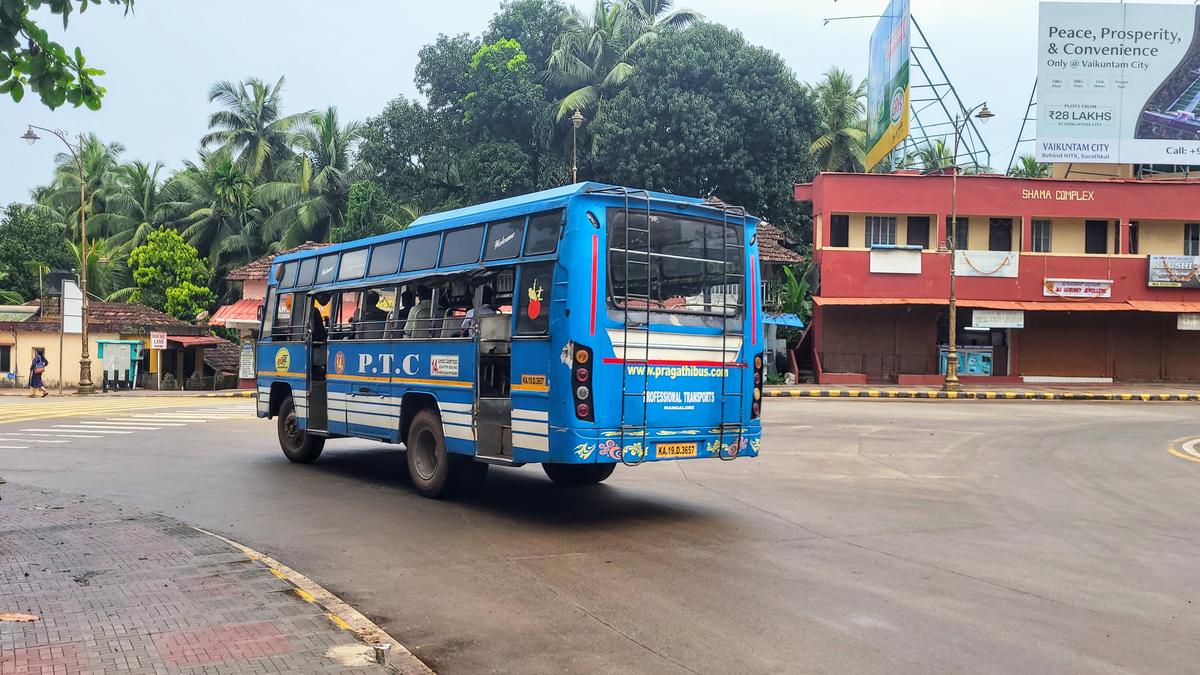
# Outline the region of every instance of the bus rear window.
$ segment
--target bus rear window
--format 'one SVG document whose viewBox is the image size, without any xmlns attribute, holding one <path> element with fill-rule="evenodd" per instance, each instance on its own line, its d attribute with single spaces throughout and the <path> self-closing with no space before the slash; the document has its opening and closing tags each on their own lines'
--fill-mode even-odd
<svg viewBox="0 0 1200 675">
<path fill-rule="evenodd" d="M 524 218 L 493 223 L 489 227 L 487 245 L 484 254 L 484 260 L 499 260 L 517 257 L 521 249 Z"/>
<path fill-rule="evenodd" d="M 650 213 L 648 224 L 646 212 L 628 212 L 628 223 L 625 209 L 613 208 L 608 211 L 610 297 L 614 307 L 668 312 L 731 316 L 738 314 L 743 305 L 744 269 L 743 226 L 665 213 Z"/>
<path fill-rule="evenodd" d="M 317 285 L 330 282 L 334 280 L 337 267 L 338 257 L 337 253 L 319 257 L 318 270 L 316 280 Z"/>
</svg>

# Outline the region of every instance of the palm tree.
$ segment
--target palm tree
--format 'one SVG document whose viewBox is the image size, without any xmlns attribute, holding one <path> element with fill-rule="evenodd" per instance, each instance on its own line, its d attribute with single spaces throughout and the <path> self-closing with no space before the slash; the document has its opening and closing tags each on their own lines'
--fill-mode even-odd
<svg viewBox="0 0 1200 675">
<path fill-rule="evenodd" d="M 183 227 L 182 236 L 211 262 L 219 275 L 236 265 L 253 259 L 266 251 L 260 226 L 264 213 L 253 200 L 254 183 L 245 169 L 233 158 L 228 148 L 211 153 L 202 152 L 199 163 L 188 162 L 183 170 L 176 173 L 164 188 L 169 200 L 164 206 L 168 213 L 176 217 Z"/>
<path fill-rule="evenodd" d="M 130 250 L 144 243 L 148 234 L 166 223 L 165 203 L 161 190 L 161 183 L 158 177 L 163 167 L 157 162 L 152 165 L 139 161 L 119 166 L 113 173 L 107 191 L 106 212 L 93 217 L 97 224 L 108 235 L 110 242 Z"/>
<path fill-rule="evenodd" d="M 126 296 L 132 289 L 131 279 L 126 262 L 127 254 L 122 247 L 114 245 L 106 239 L 96 239 L 88 242 L 87 257 L 87 277 L 89 288 L 89 294 L 110 299 L 114 299 Z M 79 243 L 68 239 L 67 244 L 73 256 L 76 270 L 83 268 Z"/>
<path fill-rule="evenodd" d="M 864 163 L 866 135 L 865 130 L 865 108 L 866 80 L 856 82 L 854 76 L 843 70 L 835 67 L 826 72 L 813 90 L 819 124 L 819 135 L 809 147 L 820 169 L 825 172 L 840 171 L 853 172 L 862 171 Z"/>
<path fill-rule="evenodd" d="M 95 215 L 106 211 L 106 192 L 114 171 L 119 167 L 121 154 L 126 150 L 121 143 L 104 143 L 94 134 L 89 134 L 83 138 L 79 153 L 82 166 L 84 195 L 83 200 L 84 218 L 90 226 Z M 59 152 L 55 159 L 55 172 L 51 185 L 34 191 L 34 198 L 45 214 L 53 216 L 55 222 L 63 224 L 70 238 L 77 239 L 79 235 L 80 185 L 80 169 L 73 155 Z M 106 235 L 103 231 L 89 229 L 89 237 Z"/>
<path fill-rule="evenodd" d="M 328 241 L 333 228 L 344 227 L 351 182 L 351 148 L 362 136 L 362 124 L 354 121 L 340 127 L 336 107 L 331 106 L 321 113 L 313 115 L 300 127 L 293 140 L 299 155 L 281 170 L 282 179 L 259 186 L 255 193 L 260 202 L 278 208 L 264 224 L 273 239 L 280 240 L 285 247 L 309 241 Z"/>
<path fill-rule="evenodd" d="M 1013 176 L 1029 178 L 1042 178 L 1050 176 L 1050 164 L 1037 161 L 1036 157 L 1029 155 L 1023 155 L 1018 158 L 1018 162 L 1009 168 L 1009 175 Z"/>
<path fill-rule="evenodd" d="M 274 87 L 257 78 L 250 78 L 236 85 L 228 81 L 217 82 L 210 90 L 209 101 L 219 103 L 227 108 L 213 113 L 208 120 L 211 132 L 202 137 L 201 144 L 204 149 L 216 145 L 237 155 L 238 160 L 251 178 L 272 177 L 278 164 L 292 156 L 290 133 L 296 123 L 312 111 L 280 117 L 282 89 L 286 78 L 280 77 Z"/>
<path fill-rule="evenodd" d="M 573 7 L 565 29 L 549 58 L 546 77 L 550 84 L 567 93 L 559 103 L 556 115 L 559 122 L 577 109 L 588 113 L 593 118 L 605 99 L 614 95 L 635 70 L 631 58 L 638 49 L 657 38 L 663 29 L 686 26 L 700 19 L 700 15 L 689 10 L 671 10 L 672 0 L 596 0 L 590 16 Z"/>
<path fill-rule="evenodd" d="M 924 171 L 935 171 L 954 166 L 956 161 L 951 148 L 947 145 L 945 140 L 939 138 L 919 149 L 915 159 Z"/>
</svg>

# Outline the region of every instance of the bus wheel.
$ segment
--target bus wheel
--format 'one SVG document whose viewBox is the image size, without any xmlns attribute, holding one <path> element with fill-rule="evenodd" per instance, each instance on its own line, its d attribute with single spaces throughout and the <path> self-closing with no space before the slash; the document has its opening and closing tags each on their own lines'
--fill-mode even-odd
<svg viewBox="0 0 1200 675">
<path fill-rule="evenodd" d="M 285 456 L 294 463 L 311 463 L 319 457 L 323 449 L 325 438 L 309 434 L 300 427 L 296 413 L 293 399 L 289 396 L 282 403 L 280 407 L 277 424 L 280 444 Z"/>
<path fill-rule="evenodd" d="M 601 483 L 613 473 L 616 463 L 573 464 L 544 463 L 543 468 L 548 477 L 556 484 L 562 486 L 579 486 Z"/>
<path fill-rule="evenodd" d="M 471 457 L 449 453 L 446 448 L 444 433 L 439 415 L 431 409 L 424 409 L 415 416 L 411 424 L 406 444 L 407 463 L 414 487 L 421 495 L 432 498 L 445 498 L 459 495 L 478 486 L 486 476 L 489 465 L 475 462 Z"/>
</svg>

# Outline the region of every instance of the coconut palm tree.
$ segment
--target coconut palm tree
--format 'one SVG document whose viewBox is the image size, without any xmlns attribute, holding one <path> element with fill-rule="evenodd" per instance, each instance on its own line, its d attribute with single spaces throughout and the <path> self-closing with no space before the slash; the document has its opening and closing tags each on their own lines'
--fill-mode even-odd
<svg viewBox="0 0 1200 675">
<path fill-rule="evenodd" d="M 351 148 L 362 136 L 362 124 L 354 121 L 341 127 L 336 107 L 331 106 L 321 113 L 312 115 L 299 128 L 293 140 L 298 152 L 296 159 L 286 164 L 281 170 L 281 180 L 263 184 L 256 189 L 256 197 L 261 203 L 277 209 L 264 224 L 272 239 L 279 241 L 286 247 L 309 241 L 328 241 L 333 227 L 344 227 L 346 210 L 351 182 Z"/>
<path fill-rule="evenodd" d="M 810 149 L 821 171 L 838 171 L 853 172 L 862 171 L 864 163 L 866 135 L 865 128 L 865 108 L 866 80 L 856 82 L 855 78 L 844 70 L 834 67 L 824 74 L 813 90 L 818 121 L 819 136 L 811 144 Z"/>
<path fill-rule="evenodd" d="M 121 154 L 126 150 L 121 143 L 104 143 L 93 133 L 83 137 L 79 153 L 83 171 L 83 201 L 84 217 L 90 227 L 95 215 L 106 211 L 106 192 L 114 171 L 119 167 Z M 69 237 L 75 239 L 79 238 L 80 182 L 80 168 L 74 156 L 68 153 L 59 153 L 55 158 L 54 177 L 50 185 L 34 191 L 34 199 L 44 214 L 54 216 L 54 221 L 64 225 Z M 107 233 L 102 230 L 94 230 L 89 227 L 89 237 L 104 237 Z"/>
<path fill-rule="evenodd" d="M 1017 162 L 1009 170 L 1009 175 L 1013 176 L 1029 178 L 1041 178 L 1049 176 L 1051 168 L 1050 164 L 1037 161 L 1036 157 L 1029 155 L 1023 155 L 1018 158 Z"/>
<path fill-rule="evenodd" d="M 262 255 L 267 247 L 262 238 L 261 223 L 265 214 L 253 199 L 254 183 L 245 169 L 233 158 L 229 149 L 224 148 L 212 153 L 202 152 L 199 163 L 188 162 L 183 170 L 176 173 L 164 188 L 169 200 L 164 207 L 183 227 L 182 236 L 213 264 L 218 276 L 234 266 Z"/>
<path fill-rule="evenodd" d="M 166 224 L 167 218 L 161 182 L 158 177 L 163 168 L 159 163 L 149 164 L 145 162 L 137 161 L 118 167 L 112 174 L 106 190 L 106 213 L 95 215 L 94 220 L 102 231 L 108 234 L 110 242 L 130 250 L 144 243 L 149 233 Z"/>
<path fill-rule="evenodd" d="M 672 10 L 672 0 L 596 0 L 590 16 L 574 7 L 547 63 L 547 81 L 559 90 L 567 93 L 559 102 L 556 115 L 560 121 L 578 109 L 593 117 L 605 99 L 614 95 L 635 70 L 631 58 L 638 49 L 657 38 L 664 29 L 686 26 L 700 19 L 700 15 L 689 10 Z"/>
<path fill-rule="evenodd" d="M 108 299 L 121 299 L 128 296 L 133 287 L 132 280 L 127 265 L 127 254 L 122 247 L 115 245 L 103 238 L 88 241 L 86 265 L 89 294 Z M 80 246 L 78 242 L 66 240 L 74 260 L 75 270 L 83 269 Z"/>
<path fill-rule="evenodd" d="M 947 144 L 945 140 L 939 138 L 920 148 L 917 153 L 915 160 L 924 171 L 935 171 L 954 166 L 956 161 L 952 150 Z"/>
<path fill-rule="evenodd" d="M 270 85 L 257 78 L 250 78 L 235 85 L 227 80 L 218 82 L 210 89 L 209 101 L 221 104 L 226 108 L 213 113 L 209 119 L 210 132 L 201 138 L 202 148 L 216 146 L 236 155 L 239 162 L 252 179 L 273 178 L 275 167 L 292 156 L 290 136 L 293 127 L 312 111 L 281 117 L 281 98 L 285 78 L 280 77 L 274 86 Z"/>
</svg>

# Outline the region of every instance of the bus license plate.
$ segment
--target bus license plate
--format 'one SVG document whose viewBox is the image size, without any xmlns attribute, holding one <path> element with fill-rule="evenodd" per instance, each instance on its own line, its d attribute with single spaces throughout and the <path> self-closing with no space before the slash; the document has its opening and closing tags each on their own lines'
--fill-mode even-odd
<svg viewBox="0 0 1200 675">
<path fill-rule="evenodd" d="M 673 458 L 696 457 L 698 450 L 698 444 L 693 441 L 688 443 L 659 443 L 656 447 L 656 456 L 660 458 Z"/>
</svg>

